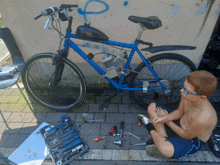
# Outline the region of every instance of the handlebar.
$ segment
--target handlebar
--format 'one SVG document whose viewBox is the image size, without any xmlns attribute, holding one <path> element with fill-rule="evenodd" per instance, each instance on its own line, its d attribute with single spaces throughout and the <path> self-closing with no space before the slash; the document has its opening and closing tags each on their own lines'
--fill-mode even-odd
<svg viewBox="0 0 220 165">
<path fill-rule="evenodd" d="M 76 4 L 61 4 L 61 6 L 59 7 L 50 7 L 47 9 L 42 11 L 41 14 L 34 18 L 36 20 L 42 16 L 45 16 L 52 15 L 56 12 L 54 11 L 58 11 L 64 9 L 69 9 L 74 7 L 78 7 L 78 5 Z"/>
</svg>

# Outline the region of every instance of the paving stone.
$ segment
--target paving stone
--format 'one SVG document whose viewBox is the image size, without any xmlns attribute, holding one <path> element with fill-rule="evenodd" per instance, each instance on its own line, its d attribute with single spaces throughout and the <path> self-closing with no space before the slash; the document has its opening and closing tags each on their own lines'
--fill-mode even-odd
<svg viewBox="0 0 220 165">
<path fill-rule="evenodd" d="M 16 96 L 21 95 L 22 97 L 22 95 L 19 90 L 20 89 L 14 89 L 11 94 L 12 96 Z"/>
<path fill-rule="evenodd" d="M 129 135 L 130 141 L 130 147 L 129 148 L 133 150 L 144 150 L 145 152 L 146 146 L 147 145 L 131 145 L 131 144 L 146 143 L 146 141 L 150 138 L 147 136 L 137 136 L 143 139 L 141 140 L 140 140 L 134 137 L 130 136 Z"/>
<path fill-rule="evenodd" d="M 24 118 L 26 114 L 27 113 L 19 112 L 13 112 L 9 117 L 7 120 L 9 122 L 22 122 L 22 121 Z"/>
<path fill-rule="evenodd" d="M 206 162 L 214 162 L 214 160 L 209 151 L 203 151 L 204 157 L 206 158 Z"/>
<path fill-rule="evenodd" d="M 61 117 L 64 115 L 66 115 L 66 113 L 62 112 L 64 113 L 47 113 L 47 115 L 45 119 L 44 118 L 45 122 L 51 123 L 49 122 L 56 123 L 57 123 L 61 121 Z"/>
<path fill-rule="evenodd" d="M 93 120 L 94 118 L 94 113 L 77 113 L 75 120 L 75 122 L 82 123 L 82 118 L 84 118 L 86 120 Z M 90 123 L 84 123 L 88 125 Z"/>
<path fill-rule="evenodd" d="M 126 113 L 125 115 L 124 113 L 125 123 L 125 124 L 129 123 L 136 124 L 138 123 L 138 115 L 136 114 Z"/>
<path fill-rule="evenodd" d="M 9 109 L 10 104 L 6 103 L 0 103 L 0 111 L 3 112 L 7 111 L 8 107 Z"/>
<path fill-rule="evenodd" d="M 121 150 L 113 150 L 112 155 L 112 160 L 121 160 L 120 151 Z"/>
<path fill-rule="evenodd" d="M 26 94 L 25 95 L 24 93 L 25 97 L 30 104 L 38 104 L 35 100 Z M 21 99 L 18 100 L 18 103 L 25 103 L 26 104 L 27 103 L 23 96 L 19 98 Z"/>
<path fill-rule="evenodd" d="M 0 126 L 0 133 L 3 133 L 6 128 L 6 127 L 5 123 L 1 123 Z"/>
<path fill-rule="evenodd" d="M 112 160 L 112 158 L 113 150 L 112 150 L 105 149 L 101 151 L 103 151 L 103 160 Z"/>
<path fill-rule="evenodd" d="M 83 154 L 82 157 L 83 160 L 87 160 L 91 159 L 91 155 L 93 154 L 93 149 L 90 149 L 87 153 Z"/>
<path fill-rule="evenodd" d="M 134 160 L 141 161 L 142 160 L 142 156 L 140 151 L 138 150 L 130 150 L 129 156 L 130 158 L 130 160 Z"/>
<path fill-rule="evenodd" d="M 114 141 L 118 141 L 120 140 L 119 136 L 114 137 L 112 136 L 108 136 L 107 139 L 107 148 L 105 149 L 109 149 L 122 150 L 128 150 L 129 148 L 129 137 L 125 136 L 123 136 L 122 140 L 122 144 L 121 146 L 114 144 Z"/>
<path fill-rule="evenodd" d="M 125 104 L 131 104 L 130 97 L 131 96 L 122 96 L 122 103 Z"/>
<path fill-rule="evenodd" d="M 147 113 L 147 109 L 145 109 L 136 104 L 131 104 L 130 107 L 130 112 L 141 114 L 143 113 Z"/>
<path fill-rule="evenodd" d="M 144 136 L 148 136 L 149 133 L 148 132 L 146 128 L 143 124 L 140 126 L 136 125 L 138 124 L 133 124 L 133 134 L 137 135 L 138 136 L 139 135 Z"/>
<path fill-rule="evenodd" d="M 86 95 L 85 99 L 84 99 L 83 103 L 88 104 L 94 104 L 95 102 L 96 97 L 93 95 Z"/>
<path fill-rule="evenodd" d="M 82 104 L 70 110 L 69 111 L 69 112 L 78 113 L 83 113 L 88 112 L 89 108 L 88 109 L 89 105 L 90 104 Z"/>
<path fill-rule="evenodd" d="M 88 134 L 81 134 L 80 137 L 81 137 L 85 140 L 88 145 L 89 145 L 90 149 L 106 149 L 107 138 L 105 138 L 97 142 L 93 140 L 96 138 L 105 136 L 106 135 L 96 134 L 90 134 L 92 135 Z"/>
<path fill-rule="evenodd" d="M 43 106 L 42 105 L 33 103 L 32 105 L 31 103 L 31 106 L 34 112 L 37 113 L 44 113 L 42 112 L 46 113 L 47 112 L 47 108 L 46 108 Z M 30 112 L 30 109 L 28 105 L 27 105 L 25 109 L 23 110 L 26 111 Z"/>
<path fill-rule="evenodd" d="M 110 103 L 108 108 L 106 109 L 108 110 L 102 110 L 102 114 L 103 112 L 108 113 L 115 113 L 119 112 L 119 105 L 117 104 L 112 104 Z"/>
<path fill-rule="evenodd" d="M 220 158 L 216 157 L 211 151 L 209 151 L 210 155 L 211 155 L 215 162 L 220 162 Z"/>
<path fill-rule="evenodd" d="M 27 104 L 25 104 L 11 103 L 7 110 L 5 111 L 10 112 L 21 112 L 25 109 L 26 105 Z"/>
<path fill-rule="evenodd" d="M 140 154 L 141 154 L 142 161 L 150 161 L 151 159 L 149 158 L 151 157 L 147 155 L 146 150 L 140 150 Z"/>
<path fill-rule="evenodd" d="M 40 125 L 40 123 L 24 123 L 23 127 L 19 130 L 19 134 L 28 134 L 28 135 L 34 132 Z"/>
<path fill-rule="evenodd" d="M 23 123 L 10 123 L 8 124 L 9 128 L 6 127 L 4 133 L 11 134 L 17 134 L 23 126 L 25 124 Z"/>
<path fill-rule="evenodd" d="M 35 119 L 34 115 L 31 113 L 25 113 L 24 117 L 23 118 L 22 122 L 32 122 L 33 119 Z"/>
<path fill-rule="evenodd" d="M 82 125 L 81 124 L 81 128 L 80 132 L 81 134 L 98 135 L 100 130 L 100 124 L 96 124 L 92 123 L 93 124 L 89 123 L 86 123 Z"/>
<path fill-rule="evenodd" d="M 111 123 L 112 124 L 117 123 L 121 123 L 121 121 L 124 121 L 124 115 L 120 113 L 107 113 L 106 116 L 106 123 Z"/>
<path fill-rule="evenodd" d="M 94 123 L 105 123 L 106 119 L 106 114 L 104 113 L 95 113 L 94 116 L 94 120 L 104 120 L 102 121 L 97 121 Z"/>
<path fill-rule="evenodd" d="M 17 148 L 6 148 L 3 155 L 4 157 L 8 158 Z"/>
<path fill-rule="evenodd" d="M 2 96 L 4 94 L 5 90 L 8 90 L 6 89 L 1 89 L 0 92 L 0 96 Z"/>
<path fill-rule="evenodd" d="M 196 154 L 189 154 L 191 155 L 187 155 L 189 159 L 189 161 L 193 162 L 197 162 L 198 160 L 195 155 Z"/>
<path fill-rule="evenodd" d="M 32 121 L 33 122 L 35 122 L 33 123 L 38 122 L 39 123 L 44 122 L 47 115 L 47 113 L 36 113 L 37 120 L 35 117 Z"/>
<path fill-rule="evenodd" d="M 99 110 L 99 104 L 90 104 L 89 107 L 89 112 L 101 112 L 101 110 Z"/>
<path fill-rule="evenodd" d="M 203 152 L 205 151 L 197 151 L 195 154 L 196 158 L 201 162 L 207 162 L 207 158 L 205 156 Z"/>
<path fill-rule="evenodd" d="M 113 150 L 112 155 L 112 160 L 129 160 L 129 151 L 127 150 Z"/>
<path fill-rule="evenodd" d="M 102 150 L 98 149 L 94 149 L 92 150 L 91 159 L 94 160 L 99 160 L 103 159 L 103 157 Z"/>
<path fill-rule="evenodd" d="M 122 112 L 127 113 L 129 113 L 130 109 L 129 111 L 129 105 L 127 104 L 119 104 L 119 112 L 124 113 Z"/>
<path fill-rule="evenodd" d="M 0 164 L 3 165 L 7 165 L 6 161 L 4 161 L 1 157 L 0 162 Z M 0 149 L 0 153 L 3 154 L 5 150 L 5 147 L 1 147 Z"/>
<path fill-rule="evenodd" d="M 13 88 L 6 88 L 6 90 L 4 92 L 4 96 L 7 96 L 11 95 L 14 90 Z"/>
<path fill-rule="evenodd" d="M 189 159 L 187 155 L 179 158 L 177 159 L 180 161 L 186 162 L 187 161 L 188 163 Z"/>
<path fill-rule="evenodd" d="M 8 103 L 10 101 L 11 97 L 10 96 L 6 96 L 5 95 L 1 96 L 0 104 L 1 103 Z"/>
<path fill-rule="evenodd" d="M 5 122 L 9 117 L 12 113 L 10 112 L 0 112 L 1 113 L 0 118 L 0 122 Z"/>
<path fill-rule="evenodd" d="M 132 129 L 132 124 L 124 124 L 124 131 L 128 132 L 132 132 L 130 133 L 134 132 L 132 131 L 133 127 Z M 118 126 L 118 129 L 120 129 L 120 123 Z M 124 133 L 124 135 L 125 135 L 125 134 Z"/>
<path fill-rule="evenodd" d="M 11 96 L 11 98 L 8 103 L 17 103 L 21 96 Z"/>
<path fill-rule="evenodd" d="M 5 146 L 6 141 L 9 139 L 10 135 L 11 134 L 7 134 L 3 133 L 4 134 L 0 134 L 0 146 Z M 6 145 L 6 147 L 7 147 L 7 146 Z"/>
<path fill-rule="evenodd" d="M 67 113 L 66 115 L 68 118 L 69 116 L 73 123 L 74 121 L 75 123 L 75 120 L 77 113 Z"/>
<path fill-rule="evenodd" d="M 26 140 L 27 136 L 28 135 L 20 134 L 12 134 L 9 138 L 6 143 L 7 149 L 8 147 L 11 148 L 17 148 L 18 147 Z"/>
</svg>

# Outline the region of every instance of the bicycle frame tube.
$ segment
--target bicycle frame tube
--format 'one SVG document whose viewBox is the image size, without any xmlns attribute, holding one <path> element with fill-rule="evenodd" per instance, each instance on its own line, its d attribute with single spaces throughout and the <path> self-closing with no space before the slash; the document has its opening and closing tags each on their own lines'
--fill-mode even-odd
<svg viewBox="0 0 220 165">
<path fill-rule="evenodd" d="M 109 45 L 112 45 L 121 47 L 130 48 L 131 50 L 130 54 L 126 63 L 124 69 L 128 69 L 132 59 L 135 52 L 136 50 L 139 55 L 149 69 L 153 74 L 162 87 L 163 88 L 148 88 L 148 90 L 162 90 L 167 89 L 161 82 L 158 77 L 156 73 L 154 71 L 150 66 L 142 54 L 137 47 L 139 43 L 130 44 L 126 43 L 111 41 L 110 40 L 106 41 L 101 41 L 87 40 L 85 41 L 97 42 Z M 90 60 L 87 56 L 70 38 L 80 39 L 81 40 L 85 40 L 85 39 L 79 37 L 75 34 L 68 32 L 66 32 L 66 36 L 67 38 L 64 43 L 64 46 L 65 48 L 70 47 L 75 51 L 86 61 L 99 73 L 103 76 L 105 75 L 105 73 L 94 61 Z M 144 89 L 142 88 L 127 88 L 128 84 L 121 85 L 125 76 L 125 74 L 123 74 L 117 84 L 112 78 L 104 77 L 108 82 L 112 84 L 115 88 L 120 90 L 135 91 L 141 91 Z M 126 70 L 123 71 L 126 73 Z"/>
</svg>

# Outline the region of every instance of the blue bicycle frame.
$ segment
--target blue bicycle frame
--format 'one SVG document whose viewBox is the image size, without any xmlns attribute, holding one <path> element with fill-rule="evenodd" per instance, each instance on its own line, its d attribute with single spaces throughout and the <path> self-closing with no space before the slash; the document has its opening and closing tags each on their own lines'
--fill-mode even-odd
<svg viewBox="0 0 220 165">
<path fill-rule="evenodd" d="M 126 48 L 130 48 L 131 50 L 130 54 L 124 68 L 124 73 L 126 73 L 127 70 L 130 64 L 132 59 L 135 52 L 136 50 L 137 52 L 146 65 L 151 72 L 153 74 L 157 81 L 150 81 L 147 83 L 152 83 L 159 82 L 162 88 L 149 88 L 146 90 L 165 90 L 168 88 L 167 87 L 163 85 L 161 81 L 159 80 L 158 76 L 155 72 L 150 66 L 142 54 L 137 47 L 139 43 L 135 42 L 132 44 L 125 43 L 112 41 L 108 40 L 109 41 L 97 41 L 84 39 L 79 37 L 75 34 L 68 32 L 66 32 L 66 38 L 64 44 L 64 48 L 68 48 L 70 47 L 75 51 L 86 61 L 99 73 L 103 76 L 105 75 L 105 73 L 94 61 L 89 59 L 85 53 L 69 38 L 72 38 L 89 41 L 93 42 L 97 42 L 109 45 L 112 45 Z M 142 91 L 145 89 L 141 88 L 128 88 L 128 84 L 124 84 L 122 85 L 123 80 L 125 76 L 125 74 L 123 74 L 122 74 L 118 83 L 117 83 L 111 78 L 105 77 L 106 80 L 114 86 L 117 90 L 136 91 Z M 142 82 L 137 82 L 139 83 L 135 83 L 134 86 L 137 85 L 141 85 L 144 83 Z"/>
</svg>

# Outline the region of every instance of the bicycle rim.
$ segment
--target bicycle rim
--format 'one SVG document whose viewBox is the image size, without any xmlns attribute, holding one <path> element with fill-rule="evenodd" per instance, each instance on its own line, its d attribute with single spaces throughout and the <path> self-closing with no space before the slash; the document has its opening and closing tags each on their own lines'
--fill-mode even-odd
<svg viewBox="0 0 220 165">
<path fill-rule="evenodd" d="M 186 79 L 187 75 L 196 70 L 195 66 L 191 61 L 184 57 L 180 55 L 176 55 L 171 54 L 171 55 L 164 54 L 162 55 L 158 55 L 148 59 L 151 66 L 158 76 L 161 81 L 168 89 L 164 90 L 132 91 L 131 94 L 132 97 L 136 103 L 145 108 L 147 108 L 150 103 L 155 102 L 166 106 L 170 108 L 177 108 L 181 97 L 181 92 L 180 94 L 181 86 L 181 81 Z M 147 82 L 156 81 L 153 83 L 149 83 L 148 88 L 160 88 L 162 87 L 144 63 L 141 63 L 135 70 L 140 73 L 134 76 L 131 81 L 132 86 L 136 88 L 143 88 L 143 84 L 134 86 L 134 84 L 138 82 Z"/>
<path fill-rule="evenodd" d="M 70 63 L 63 61 L 64 66 L 61 79 L 58 84 L 54 85 L 54 77 L 55 69 L 56 65 L 53 64 L 52 57 L 45 56 L 37 59 L 32 62 L 28 67 L 25 78 L 26 80 L 26 86 L 29 92 L 34 98 L 37 101 L 48 108 L 52 109 L 61 110 L 67 110 L 76 106 L 83 100 L 85 93 L 85 89 L 84 91 L 85 85 L 82 79 L 79 75 L 74 67 Z"/>
</svg>

